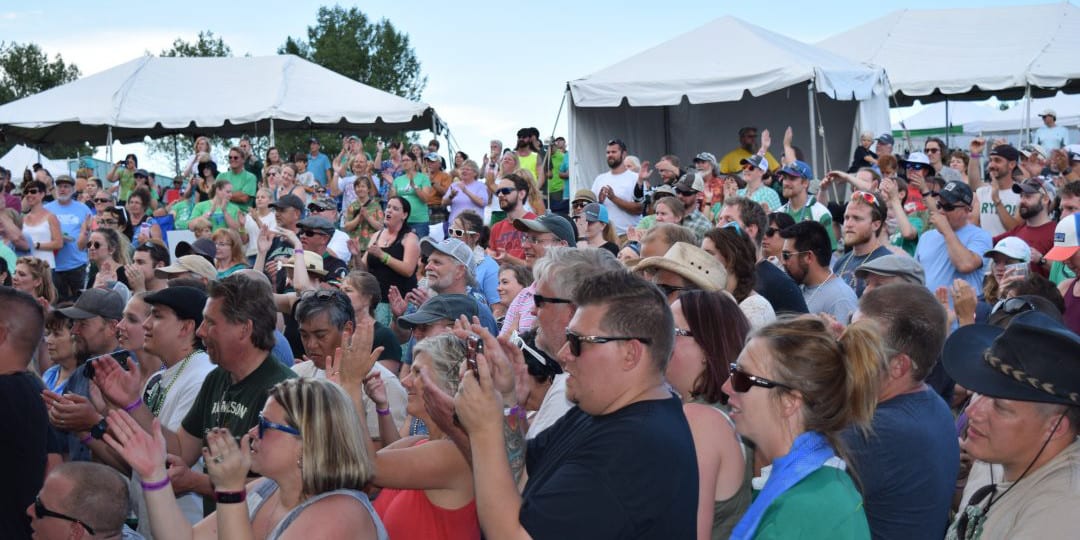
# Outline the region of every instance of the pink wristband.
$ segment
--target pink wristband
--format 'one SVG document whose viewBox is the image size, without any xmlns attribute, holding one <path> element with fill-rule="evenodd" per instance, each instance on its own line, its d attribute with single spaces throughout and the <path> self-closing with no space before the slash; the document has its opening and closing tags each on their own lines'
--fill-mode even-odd
<svg viewBox="0 0 1080 540">
<path fill-rule="evenodd" d="M 135 401 L 128 405 L 122 408 L 125 412 L 130 413 L 144 403 L 141 397 Z"/>
</svg>

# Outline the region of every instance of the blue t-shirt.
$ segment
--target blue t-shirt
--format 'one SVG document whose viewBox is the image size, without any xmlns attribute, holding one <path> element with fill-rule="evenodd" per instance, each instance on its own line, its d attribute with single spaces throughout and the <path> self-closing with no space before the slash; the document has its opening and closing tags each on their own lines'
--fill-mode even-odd
<svg viewBox="0 0 1080 540">
<path fill-rule="evenodd" d="M 88 263 L 88 257 L 86 252 L 78 249 L 77 244 L 83 222 L 91 217 L 90 209 L 84 204 L 73 199 L 66 205 L 60 204 L 59 201 L 51 201 L 43 207 L 57 216 L 64 239 L 63 247 L 56 254 L 56 271 L 72 270 Z"/>
<path fill-rule="evenodd" d="M 494 304 L 500 301 L 499 295 L 497 290 L 498 284 L 499 265 L 491 256 L 485 255 L 484 259 L 475 267 L 475 275 L 479 291 L 482 292 L 488 304 Z"/>
<path fill-rule="evenodd" d="M 974 271 L 966 274 L 959 272 L 950 259 L 945 240 L 942 234 L 936 230 L 929 230 L 921 236 L 914 257 L 924 268 L 927 288 L 933 293 L 940 285 L 951 289 L 954 279 L 963 279 L 982 297 L 982 284 L 985 271 L 985 264 Z M 955 232 L 960 242 L 969 250 L 980 255 L 991 249 L 993 245 L 990 234 L 978 226 L 969 223 Z"/>
<path fill-rule="evenodd" d="M 315 179 L 320 185 L 325 187 L 328 181 L 327 174 L 327 170 L 331 169 L 332 165 L 328 157 L 320 152 L 314 155 L 308 154 L 308 161 L 307 170 L 312 173 Z"/>
<path fill-rule="evenodd" d="M 869 435 L 851 427 L 841 435 L 849 452 L 854 473 L 859 481 L 872 537 L 876 539 L 895 538 L 942 538 L 949 523 L 949 512 L 959 465 L 959 446 L 952 415 L 944 400 L 928 386 L 921 391 L 900 395 L 879 404 L 874 414 Z"/>
<path fill-rule="evenodd" d="M 274 330 L 275 344 L 270 353 L 274 358 L 287 367 L 291 368 L 295 362 L 292 349 L 287 339 L 281 331 Z"/>
</svg>

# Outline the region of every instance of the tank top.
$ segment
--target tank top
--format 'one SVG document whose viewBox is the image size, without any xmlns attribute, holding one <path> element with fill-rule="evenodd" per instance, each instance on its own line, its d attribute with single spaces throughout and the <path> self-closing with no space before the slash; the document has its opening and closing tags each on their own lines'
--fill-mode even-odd
<svg viewBox="0 0 1080 540">
<path fill-rule="evenodd" d="M 756 473 L 753 469 L 754 457 L 754 447 L 740 436 L 739 438 L 743 453 L 745 463 L 743 480 L 738 491 L 728 499 L 714 501 L 713 520 L 711 535 L 711 540 L 719 540 L 729 538 L 735 526 L 749 507 L 753 499 L 751 482 Z M 696 398 L 690 402 L 711 406 L 720 412 L 731 427 L 735 430 L 735 424 L 728 415 L 724 405 L 717 403 L 708 403 Z"/>
<path fill-rule="evenodd" d="M 284 516 L 279 523 L 275 525 L 267 537 L 267 540 L 275 540 L 279 538 L 290 524 L 298 518 L 301 512 L 311 505 L 320 500 L 333 495 L 345 495 L 353 498 L 359 502 L 369 514 L 376 528 L 377 540 L 389 540 L 389 535 L 371 504 L 366 494 L 358 490 L 341 489 L 323 493 L 306 499 Z M 250 496 L 247 500 L 249 515 L 249 520 L 253 520 L 258 511 L 266 500 L 278 489 L 278 485 L 270 479 L 264 479 L 263 481 L 255 485 Z"/>
<path fill-rule="evenodd" d="M 410 276 L 403 276 L 385 264 L 378 258 L 372 256 L 367 258 L 368 270 L 379 282 L 382 301 L 388 302 L 390 286 L 396 286 L 402 297 L 417 286 L 417 279 L 414 271 Z M 408 233 L 404 227 L 398 234 L 392 244 L 382 250 L 396 260 L 402 260 L 404 253 L 403 237 Z M 375 242 L 379 240 L 383 234 L 388 234 L 384 228 L 370 241 Z"/>
<path fill-rule="evenodd" d="M 31 239 L 31 255 L 48 263 L 50 268 L 55 268 L 55 255 L 53 251 L 37 249 L 33 249 L 35 243 L 43 243 L 52 241 L 51 233 L 48 219 L 46 219 L 36 225 L 32 225 L 24 220 L 22 229 L 24 234 L 28 235 Z"/>
<path fill-rule="evenodd" d="M 1064 296 L 1064 300 L 1065 310 L 1063 314 L 1063 320 L 1066 326 L 1074 332 L 1080 334 L 1080 298 L 1074 292 L 1077 285 L 1080 281 L 1074 280 L 1070 285 Z"/>
<path fill-rule="evenodd" d="M 979 225 L 992 236 L 996 236 L 1006 232 L 1000 218 L 997 213 L 997 209 L 992 199 L 992 188 L 988 184 L 976 189 L 976 194 L 979 201 L 979 208 L 975 209 L 979 214 Z M 998 194 L 1008 214 L 1015 215 L 1020 201 L 1020 195 L 1010 190 L 1001 189 Z"/>
</svg>

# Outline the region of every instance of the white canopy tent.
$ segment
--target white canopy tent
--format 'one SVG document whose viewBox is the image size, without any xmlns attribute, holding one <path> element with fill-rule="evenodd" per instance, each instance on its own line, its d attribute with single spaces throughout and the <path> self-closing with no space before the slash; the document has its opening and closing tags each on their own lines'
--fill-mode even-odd
<svg viewBox="0 0 1080 540">
<path fill-rule="evenodd" d="M 0 159 L 0 166 L 12 171 L 12 179 L 17 184 L 21 182 L 23 171 L 32 167 L 35 163 L 39 163 L 55 177 L 61 174 L 70 174 L 70 168 L 67 160 L 59 159 L 50 159 L 36 150 L 24 145 L 16 144 Z"/>
<path fill-rule="evenodd" d="M 737 132 L 743 125 L 771 130 L 773 155 L 780 155 L 785 127 L 794 128 L 794 144 L 802 149 L 818 175 L 825 166 L 846 168 L 859 128 L 881 133 L 889 128 L 886 80 L 882 69 L 862 66 L 841 57 L 727 15 L 591 75 L 568 83 L 571 175 L 576 188 L 591 187 L 593 177 L 606 170 L 603 158 L 607 141 L 618 136 L 628 144 L 631 153 L 651 161 L 664 154 L 677 154 L 686 165 L 698 152 L 709 151 L 719 158 L 738 145 Z M 718 44 L 738 44 L 738 52 L 721 50 Z"/>
<path fill-rule="evenodd" d="M 428 129 L 440 134 L 445 128 L 431 107 L 378 90 L 292 55 L 224 58 L 163 58 L 145 56 L 88 77 L 0 106 L 0 128 L 5 136 L 37 143 L 54 142 L 108 144 L 114 139 L 127 142 L 173 134 L 237 136 L 273 134 L 275 130 L 299 129 L 347 130 L 366 134 Z"/>
<path fill-rule="evenodd" d="M 924 103 L 945 100 L 982 100 L 994 96 L 1004 99 L 1019 99 L 1025 96 L 1044 97 L 1055 95 L 1059 89 L 1069 93 L 1080 92 L 1080 63 L 1075 56 L 1080 48 L 1080 9 L 1066 2 L 1053 4 L 928 10 L 899 10 L 821 41 L 820 47 L 859 62 L 882 67 L 887 71 L 897 105 L 908 105 L 917 99 Z"/>
</svg>

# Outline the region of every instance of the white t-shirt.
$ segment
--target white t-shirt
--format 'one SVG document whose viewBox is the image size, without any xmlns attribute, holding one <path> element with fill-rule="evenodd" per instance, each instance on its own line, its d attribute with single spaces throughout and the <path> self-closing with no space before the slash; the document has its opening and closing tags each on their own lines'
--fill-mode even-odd
<svg viewBox="0 0 1080 540">
<path fill-rule="evenodd" d="M 406 417 L 407 393 L 397 376 L 377 361 L 369 374 L 378 372 L 384 384 L 391 413 L 396 425 L 400 426 L 404 424 Z M 378 416 L 375 409 L 375 404 L 364 395 L 363 399 L 365 407 L 366 420 L 369 432 L 373 440 L 380 440 L 379 433 Z M 292 370 L 300 377 L 319 379 L 325 379 L 326 375 L 324 370 L 316 367 L 313 361 L 307 360 L 292 366 Z"/>
<path fill-rule="evenodd" d="M 993 201 L 990 185 L 984 185 L 976 190 L 976 195 L 979 202 L 979 208 L 975 209 L 979 214 L 979 226 L 993 237 L 1006 232 Z M 1021 196 L 1010 189 L 1003 189 L 999 191 L 999 196 L 1007 212 L 1011 215 L 1015 215 Z"/>
<path fill-rule="evenodd" d="M 340 229 L 335 229 L 334 233 L 326 248 L 335 256 L 343 261 L 347 266 L 349 263 L 352 255 L 348 248 L 348 244 L 349 236 Z"/>
<path fill-rule="evenodd" d="M 567 374 L 563 373 L 555 376 L 538 410 L 532 419 L 526 438 L 532 439 L 559 420 L 575 405 L 566 399 L 566 388 Z"/>
<path fill-rule="evenodd" d="M 344 226 L 346 211 L 357 198 L 353 185 L 357 177 L 351 175 L 343 178 L 339 177 L 337 179 L 338 185 L 337 189 L 342 193 L 342 203 L 341 207 L 342 211 L 339 217 L 339 226 Z"/>
<path fill-rule="evenodd" d="M 595 179 L 591 189 L 594 193 L 599 194 L 601 187 L 610 186 L 617 197 L 626 201 L 634 201 L 634 188 L 637 182 L 638 174 L 628 169 L 621 174 L 613 175 L 610 171 L 599 175 Z M 629 227 L 634 227 L 642 217 L 638 215 L 633 215 L 621 209 L 609 199 L 602 203 L 607 207 L 610 221 L 615 226 L 617 234 L 624 235 Z"/>
</svg>

